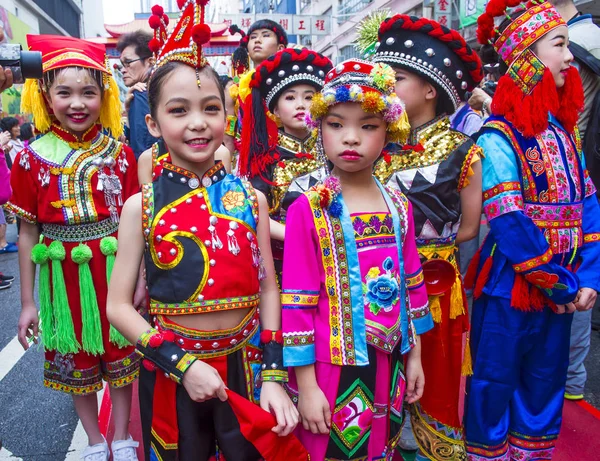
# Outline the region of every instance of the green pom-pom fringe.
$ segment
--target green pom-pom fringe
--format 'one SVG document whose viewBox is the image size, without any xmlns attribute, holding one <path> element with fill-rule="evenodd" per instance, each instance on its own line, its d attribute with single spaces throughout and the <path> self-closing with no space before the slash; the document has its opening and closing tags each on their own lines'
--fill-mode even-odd
<svg viewBox="0 0 600 461">
<path fill-rule="evenodd" d="M 88 263 L 92 256 L 92 250 L 86 245 L 80 244 L 72 250 L 71 254 L 73 261 L 79 264 L 79 278 L 80 298 L 82 317 L 82 341 L 83 349 L 90 354 L 95 355 L 100 355 L 104 353 L 101 321 L 95 288 L 90 268 Z"/>
<path fill-rule="evenodd" d="M 101 239 L 100 244 L 100 249 L 103 255 L 108 256 L 113 255 L 117 252 L 118 248 L 118 242 L 116 238 L 112 236 L 108 236 Z"/>
<path fill-rule="evenodd" d="M 87 245 L 81 244 L 71 250 L 71 257 L 74 262 L 79 265 L 86 264 L 92 259 L 93 255 L 92 250 Z"/>
<path fill-rule="evenodd" d="M 48 247 L 44 244 L 39 243 L 34 245 L 31 251 L 31 259 L 33 263 L 38 265 L 42 265 L 47 263 L 49 259 L 49 252 Z"/>
<path fill-rule="evenodd" d="M 110 342 L 120 348 L 123 348 L 131 345 L 131 344 L 115 327 L 111 325 L 109 337 L 110 337 Z"/>
<path fill-rule="evenodd" d="M 357 28 L 357 34 L 358 36 L 355 42 L 355 47 L 362 57 L 369 59 L 375 54 L 376 50 L 375 46 L 378 40 L 378 33 L 381 23 L 386 19 L 392 16 L 390 9 L 382 9 L 372 12 L 371 14 L 361 21 Z"/>
<path fill-rule="evenodd" d="M 53 261 L 63 261 L 66 257 L 66 251 L 62 242 L 58 241 L 52 241 L 48 247 L 48 252 L 49 258 Z"/>
<path fill-rule="evenodd" d="M 54 241 L 49 244 L 48 250 L 49 256 L 52 261 L 51 265 L 52 273 L 52 303 L 56 329 L 56 350 L 62 354 L 75 353 L 79 351 L 81 347 L 75 336 L 75 332 L 64 279 L 64 275 L 61 261 L 65 259 L 66 255 L 66 251 L 61 241 Z"/>
<path fill-rule="evenodd" d="M 36 264 L 40 266 L 39 274 L 38 287 L 40 307 L 40 330 L 44 345 L 47 350 L 55 350 L 57 346 L 57 341 L 56 320 L 54 316 L 53 308 L 51 298 L 49 260 L 49 253 L 48 248 L 45 244 L 39 243 L 32 248 L 31 255 L 31 260 Z"/>
</svg>

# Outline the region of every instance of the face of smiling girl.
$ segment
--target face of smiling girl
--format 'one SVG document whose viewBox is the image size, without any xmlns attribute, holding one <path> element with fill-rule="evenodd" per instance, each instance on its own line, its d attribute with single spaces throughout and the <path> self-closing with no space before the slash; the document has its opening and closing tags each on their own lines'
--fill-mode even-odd
<svg viewBox="0 0 600 461">
<path fill-rule="evenodd" d="M 63 128 L 78 136 L 82 135 L 99 120 L 102 101 L 102 95 L 99 85 L 87 69 L 73 68 L 64 68 L 57 76 L 46 94 L 47 102 L 57 120 Z"/>
<path fill-rule="evenodd" d="M 147 122 L 150 133 L 154 136 L 163 138 L 177 165 L 194 171 L 198 169 L 192 165 L 203 163 L 210 165 L 214 160 L 214 153 L 223 141 L 225 125 L 225 112 L 220 93 L 220 84 L 208 74 L 208 70 L 200 71 L 200 88 L 196 80 L 196 71 L 189 66 L 179 65 L 162 81 L 156 112 L 154 117 L 147 116 Z"/>
</svg>

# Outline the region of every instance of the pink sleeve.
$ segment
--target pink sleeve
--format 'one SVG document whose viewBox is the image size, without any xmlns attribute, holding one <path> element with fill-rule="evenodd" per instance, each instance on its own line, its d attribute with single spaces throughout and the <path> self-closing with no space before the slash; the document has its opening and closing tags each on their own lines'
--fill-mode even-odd
<svg viewBox="0 0 600 461">
<path fill-rule="evenodd" d="M 12 190 L 10 184 L 10 171 L 6 162 L 6 157 L 3 151 L 0 148 L 0 205 L 5 204 L 11 198 Z"/>
<path fill-rule="evenodd" d="M 284 258 L 282 288 L 282 326 L 284 341 L 284 365 L 293 367 L 313 364 L 315 360 L 315 319 L 321 284 L 321 270 L 320 248 L 314 225 L 311 207 L 306 196 L 302 195 L 298 198 L 289 209 L 286 221 L 286 228 L 284 244 Z"/>
<path fill-rule="evenodd" d="M 422 267 L 416 245 L 415 237 L 414 222 L 411 203 L 406 199 L 407 209 L 407 230 L 403 244 L 403 255 L 405 270 L 406 285 L 408 290 L 410 305 L 411 318 L 417 334 L 422 334 L 433 328 L 433 321 L 428 304 L 428 297 L 424 280 Z"/>
</svg>

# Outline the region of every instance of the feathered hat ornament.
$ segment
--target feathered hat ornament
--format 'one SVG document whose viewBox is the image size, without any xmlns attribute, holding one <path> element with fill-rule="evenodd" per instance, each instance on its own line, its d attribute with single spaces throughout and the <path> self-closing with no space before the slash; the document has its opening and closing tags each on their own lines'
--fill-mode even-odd
<svg viewBox="0 0 600 461">
<path fill-rule="evenodd" d="M 382 22 L 393 15 L 389 9 L 374 10 L 373 12 L 360 22 L 357 28 L 358 36 L 354 46 L 364 59 L 369 60 L 375 53 L 377 49 L 378 35 L 379 28 Z"/>
</svg>

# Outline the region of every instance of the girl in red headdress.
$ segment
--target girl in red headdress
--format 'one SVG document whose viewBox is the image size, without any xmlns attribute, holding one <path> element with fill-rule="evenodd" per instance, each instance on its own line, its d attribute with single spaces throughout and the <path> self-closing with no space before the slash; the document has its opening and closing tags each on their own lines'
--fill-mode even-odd
<svg viewBox="0 0 600 461">
<path fill-rule="evenodd" d="M 183 13 L 171 34 L 160 47 L 148 88 L 150 111 L 148 126 L 152 134 L 163 139 L 171 158 L 163 163 L 160 177 L 142 186 L 142 193 L 134 196 L 126 203 L 118 236 L 129 243 L 118 255 L 108 297 L 108 312 L 111 322 L 136 345 L 138 353 L 144 357 L 140 385 L 150 400 L 142 404 L 142 424 L 147 459 L 174 460 L 207 460 L 219 450 L 228 460 L 306 461 L 307 454 L 291 434 L 299 415 L 281 385 L 288 379 L 283 365 L 279 293 L 275 280 L 269 241 L 269 225 L 266 201 L 257 195 L 249 183 L 227 173 L 221 162 L 215 163 L 215 152 L 223 141 L 225 120 L 224 93 L 216 73 L 205 61 L 201 47 L 210 37 L 210 30 L 203 20 L 206 0 L 184 0 L 179 2 Z M 136 312 L 131 302 L 138 270 L 143 258 L 150 300 L 150 323 Z"/>
<path fill-rule="evenodd" d="M 491 0 L 479 20 L 478 38 L 481 43 L 493 47 L 500 56 L 506 72 L 500 79 L 491 106 L 492 115 L 487 120 L 478 141 L 485 153 L 482 163 L 484 210 L 490 223 L 490 233 L 471 267 L 476 270 L 471 340 L 473 356 L 473 376 L 468 380 L 465 415 L 465 435 L 468 458 L 473 460 L 522 459 L 550 460 L 559 433 L 569 355 L 570 331 L 573 311 L 592 309 L 599 289 L 598 266 L 600 262 L 600 213 L 594 187 L 586 170 L 576 123 L 579 111 L 583 106 L 583 92 L 577 71 L 570 65 L 573 57 L 568 48 L 568 30 L 564 21 L 549 2 L 531 3 L 508 16 L 506 9 L 520 5 L 517 0 Z M 496 29 L 494 18 L 505 14 L 508 18 Z"/>
<path fill-rule="evenodd" d="M 22 218 L 19 243 L 22 310 L 18 327 L 19 340 L 25 349 L 40 335 L 45 348 L 44 382 L 46 386 L 72 395 L 77 413 L 88 436 L 90 446 L 83 451 L 83 460 L 109 460 L 109 447 L 98 427 L 97 391 L 101 390 L 103 377 L 110 384 L 116 433 L 112 446 L 113 460 L 136 459 L 136 443 L 128 434 L 132 384 L 138 373 L 138 358 L 132 345 L 110 326 L 106 317 L 106 298 L 108 281 L 117 249 L 116 235 L 123 202 L 138 189 L 134 155 L 130 149 L 115 140 L 122 132 L 118 89 L 108 69 L 104 47 L 73 38 L 37 35 L 27 37 L 30 50 L 42 51 L 44 72 L 42 80 L 28 80 L 23 91 L 23 111 L 33 114 L 36 129 L 44 135 L 24 149 L 16 158 L 11 181 L 14 193 L 7 207 Z M 35 265 L 39 265 L 39 316 L 34 300 Z"/>
</svg>

